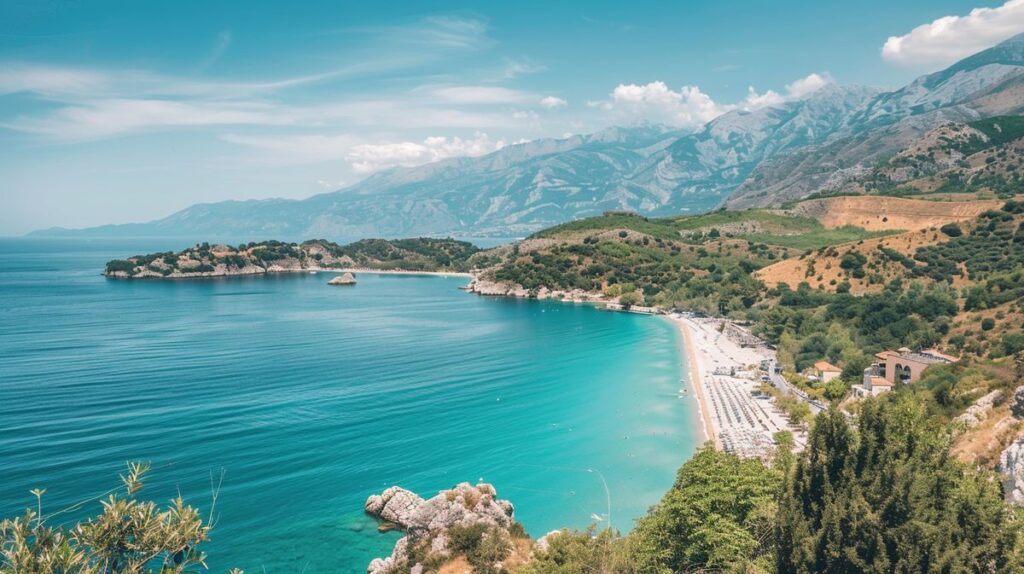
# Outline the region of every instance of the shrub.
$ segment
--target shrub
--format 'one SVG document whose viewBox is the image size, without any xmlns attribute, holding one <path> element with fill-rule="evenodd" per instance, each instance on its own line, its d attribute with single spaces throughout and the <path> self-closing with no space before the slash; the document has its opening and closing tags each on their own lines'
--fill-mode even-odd
<svg viewBox="0 0 1024 574">
<path fill-rule="evenodd" d="M 959 237 L 963 234 L 962 230 L 958 224 L 954 223 L 948 223 L 950 224 L 943 225 L 940 229 L 941 232 L 950 237 Z"/>
<path fill-rule="evenodd" d="M 132 262 L 127 260 L 111 260 L 106 265 L 106 273 L 124 272 L 130 274 L 134 271 L 136 265 Z"/>
<path fill-rule="evenodd" d="M 98 516 L 75 525 L 50 526 L 43 512 L 43 489 L 32 490 L 36 500 L 36 509 L 28 509 L 21 518 L 0 521 L 0 572 L 9 573 L 19 572 L 43 574 L 65 573 L 70 574 L 151 574 L 155 572 L 177 574 L 204 567 L 205 555 L 199 548 L 208 538 L 209 526 L 204 525 L 198 510 L 185 504 L 179 495 L 168 507 L 161 509 L 153 502 L 136 500 L 135 496 L 143 486 L 142 479 L 149 469 L 149 464 L 130 463 L 121 488 L 116 489 L 103 502 L 103 511 Z"/>
<path fill-rule="evenodd" d="M 995 326 L 995 320 L 992 318 L 984 318 L 981 323 L 981 327 L 983 331 L 988 331 L 992 330 Z"/>
<path fill-rule="evenodd" d="M 449 543 L 449 548 L 455 555 L 462 554 L 474 568 L 474 572 L 481 573 L 488 573 L 495 572 L 494 564 L 502 560 L 509 555 L 512 547 L 500 530 L 481 523 L 466 526 L 456 525 L 448 529 Z"/>
</svg>

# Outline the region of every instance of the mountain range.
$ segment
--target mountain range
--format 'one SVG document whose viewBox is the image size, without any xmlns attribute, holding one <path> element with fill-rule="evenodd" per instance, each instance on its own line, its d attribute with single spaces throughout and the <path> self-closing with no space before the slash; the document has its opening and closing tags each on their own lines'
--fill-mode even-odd
<svg viewBox="0 0 1024 574">
<path fill-rule="evenodd" d="M 774 205 L 814 193 L 839 189 L 938 127 L 953 122 L 967 122 L 993 116 L 1019 114 L 1024 108 L 1024 34 L 963 60 L 942 71 L 920 77 L 901 89 L 890 91 L 860 86 L 828 85 L 799 100 L 749 111 L 730 111 L 691 133 L 653 125 L 618 127 L 563 139 L 542 139 L 506 147 L 485 156 L 450 159 L 411 168 L 396 168 L 379 172 L 350 187 L 300 200 L 279 199 L 224 202 L 194 205 L 157 221 L 74 230 L 53 229 L 36 232 L 44 235 L 275 238 L 323 238 L 435 236 L 520 236 L 551 225 L 612 210 L 630 210 L 653 216 L 706 211 L 722 205 L 737 208 Z"/>
</svg>

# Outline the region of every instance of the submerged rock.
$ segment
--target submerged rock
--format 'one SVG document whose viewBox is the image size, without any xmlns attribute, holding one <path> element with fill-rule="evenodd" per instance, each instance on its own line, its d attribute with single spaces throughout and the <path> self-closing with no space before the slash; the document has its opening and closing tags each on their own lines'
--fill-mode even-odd
<svg viewBox="0 0 1024 574">
<path fill-rule="evenodd" d="M 355 276 L 351 272 L 347 272 L 343 274 L 338 276 L 336 276 L 327 282 L 330 285 L 355 285 L 356 281 Z"/>
</svg>

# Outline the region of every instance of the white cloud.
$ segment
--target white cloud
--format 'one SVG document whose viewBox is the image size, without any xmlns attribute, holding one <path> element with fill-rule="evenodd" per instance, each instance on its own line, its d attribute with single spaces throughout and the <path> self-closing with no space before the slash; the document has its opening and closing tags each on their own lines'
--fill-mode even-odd
<svg viewBox="0 0 1024 574">
<path fill-rule="evenodd" d="M 663 81 L 655 81 L 644 85 L 630 84 L 621 84 L 614 89 L 610 101 L 589 104 L 608 110 L 624 111 L 629 114 L 684 127 L 697 127 L 728 111 L 730 107 L 717 104 L 697 86 L 684 86 L 678 91 L 672 91 Z"/>
<path fill-rule="evenodd" d="M 539 120 L 540 117 L 538 113 L 532 110 L 512 110 L 512 118 L 519 120 L 527 120 L 534 121 Z"/>
<path fill-rule="evenodd" d="M 805 77 L 786 85 L 787 95 L 789 99 L 801 99 L 822 88 L 832 83 L 832 79 L 827 74 L 823 76 L 816 73 L 812 73 Z"/>
<path fill-rule="evenodd" d="M 370 45 L 373 51 L 390 50 L 396 48 L 459 50 L 475 49 L 491 44 L 492 40 L 487 36 L 488 24 L 486 20 L 478 17 L 465 17 L 458 15 L 435 15 L 402 24 L 387 26 L 346 27 L 326 32 L 327 35 L 340 34 L 344 35 L 361 34 L 372 36 L 376 41 Z"/>
<path fill-rule="evenodd" d="M 400 35 L 405 39 L 415 39 L 431 45 L 463 49 L 476 47 L 486 41 L 487 23 L 484 19 L 449 15 L 425 17 L 419 25 L 399 29 Z"/>
<path fill-rule="evenodd" d="M 540 105 L 547 109 L 553 109 L 566 106 L 567 104 L 566 100 L 558 97 L 552 96 L 546 96 L 539 101 Z"/>
<path fill-rule="evenodd" d="M 106 75 L 98 71 L 47 66 L 33 66 L 19 65 L 7 62 L 0 67 L 0 95 L 28 92 L 44 95 L 93 93 L 107 88 L 110 79 Z"/>
<path fill-rule="evenodd" d="M 465 139 L 457 137 L 429 137 L 421 142 L 410 141 L 375 144 L 364 144 L 353 146 L 346 155 L 346 159 L 351 163 L 353 170 L 360 174 L 398 166 L 414 166 L 459 156 L 480 156 L 500 149 L 506 145 L 504 140 L 491 140 L 486 134 L 478 133 L 472 138 Z"/>
<path fill-rule="evenodd" d="M 897 65 L 939 67 L 951 64 L 958 60 L 994 45 L 1024 31 L 1024 0 L 1008 0 L 1004 5 L 994 8 L 976 8 L 964 16 L 946 16 L 915 28 L 905 35 L 889 37 L 880 51 L 884 59 Z"/>
<path fill-rule="evenodd" d="M 296 87 L 350 77 L 369 72 L 380 72 L 378 66 L 389 68 L 394 66 L 384 61 L 358 63 L 324 72 L 265 81 L 231 82 L 192 79 L 164 75 L 141 70 L 126 69 L 112 70 L 67 67 L 6 61 L 0 63 L 0 95 L 19 93 L 34 94 L 53 101 L 78 102 L 87 99 L 110 98 L 170 97 L 175 98 L 208 97 L 220 100 L 243 97 L 263 96 Z"/>
<path fill-rule="evenodd" d="M 298 119 L 295 115 L 268 104 L 252 102 L 187 102 L 153 99 L 105 99 L 61 108 L 48 116 L 40 118 L 21 118 L 5 123 L 3 127 L 64 140 L 81 140 L 103 138 L 146 130 L 203 126 L 244 125 L 293 125 Z"/>
<path fill-rule="evenodd" d="M 508 58 L 504 60 L 504 68 L 502 74 L 503 79 L 514 79 L 524 75 L 540 73 L 546 70 L 545 66 L 532 63 L 526 60 L 519 60 Z"/>
<path fill-rule="evenodd" d="M 331 135 L 326 134 L 270 135 L 257 135 L 223 134 L 220 139 L 227 142 L 256 149 L 267 153 L 260 162 L 282 165 L 295 165 L 342 160 L 352 147 L 360 143 L 359 139 L 349 134 Z"/>
<path fill-rule="evenodd" d="M 216 43 L 213 49 L 199 65 L 197 70 L 203 71 L 207 70 L 221 59 L 231 45 L 233 38 L 231 31 L 227 30 L 220 32 L 217 36 Z"/>
<path fill-rule="evenodd" d="M 824 87 L 832 83 L 832 79 L 827 75 L 823 75 L 812 73 L 807 76 L 796 80 L 786 85 L 785 93 L 781 94 L 773 90 L 769 90 L 759 95 L 753 86 L 748 87 L 748 96 L 737 106 L 743 109 L 749 110 L 780 105 L 787 102 L 803 99 Z"/>
<path fill-rule="evenodd" d="M 787 101 L 786 97 L 772 90 L 768 90 L 762 94 L 758 94 L 753 86 L 748 86 L 748 96 L 743 101 L 741 105 L 744 109 L 755 109 L 765 107 L 770 107 L 780 105 Z"/>
<path fill-rule="evenodd" d="M 489 86 L 455 86 L 434 89 L 433 93 L 443 101 L 462 104 L 504 104 L 523 103 L 534 99 L 530 94 L 509 88 Z"/>
<path fill-rule="evenodd" d="M 753 87 L 749 87 L 747 96 L 738 103 L 721 103 L 714 100 L 697 86 L 684 86 L 677 91 L 672 90 L 663 82 L 657 81 L 642 85 L 630 84 L 621 84 L 614 89 L 608 100 L 587 102 L 588 106 L 639 119 L 660 122 L 682 127 L 696 128 L 725 113 L 737 109 L 749 110 L 780 105 L 787 102 L 802 99 L 832 82 L 827 76 L 813 73 L 787 85 L 784 95 L 772 90 L 759 94 Z"/>
</svg>

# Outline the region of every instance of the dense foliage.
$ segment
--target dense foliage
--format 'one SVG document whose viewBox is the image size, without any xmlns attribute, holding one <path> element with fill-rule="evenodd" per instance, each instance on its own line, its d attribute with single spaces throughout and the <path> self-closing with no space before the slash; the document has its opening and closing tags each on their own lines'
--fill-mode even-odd
<svg viewBox="0 0 1024 574">
<path fill-rule="evenodd" d="M 680 469 L 675 483 L 649 515 L 641 519 L 629 539 L 630 550 L 639 572 L 683 572 L 696 570 L 761 572 L 770 570 L 774 545 L 773 533 L 776 497 L 781 477 L 780 472 L 766 468 L 759 460 L 743 460 L 731 455 L 718 452 L 709 446 L 702 449 Z"/>
<path fill-rule="evenodd" d="M 925 265 L 914 268 L 915 274 L 939 281 L 949 281 L 965 275 L 961 269 L 965 269 L 967 278 L 976 281 L 984 279 L 993 273 L 1016 271 L 1024 268 L 1024 224 L 1018 223 L 1013 214 L 1004 210 L 986 212 L 979 221 L 978 225 L 967 234 L 956 233 L 950 240 L 918 249 L 914 258 Z"/>
<path fill-rule="evenodd" d="M 645 304 L 669 307 L 685 307 L 714 312 L 748 308 L 758 297 L 761 285 L 749 273 L 776 258 L 775 251 L 762 246 L 743 243 L 717 244 L 713 247 L 647 238 L 611 240 L 588 237 L 581 243 L 569 243 L 515 254 L 492 274 L 494 279 L 518 284 L 533 291 L 542 288 L 566 290 L 603 291 L 611 297 L 636 292 Z"/>
<path fill-rule="evenodd" d="M 759 460 L 742 460 L 734 455 L 717 451 L 709 445 L 703 448 L 679 470 L 675 484 L 646 516 L 640 519 L 632 533 L 622 539 L 610 531 L 563 532 L 548 538 L 549 550 L 536 553 L 534 561 L 523 572 L 530 574 L 538 574 L 715 572 L 770 572 L 773 566 L 774 523 L 781 472 L 767 468 Z"/>
<path fill-rule="evenodd" d="M 1017 572 L 1021 566 L 1017 540 L 1018 530 L 1012 511 L 1003 503 L 1000 485 L 985 473 L 969 470 L 949 456 L 947 435 L 927 415 L 908 390 L 880 400 L 869 400 L 864 404 L 856 427 L 851 427 L 842 414 L 834 410 L 817 417 L 806 451 L 800 458 L 781 495 L 777 520 L 777 570 L 780 574 L 804 572 Z"/>
<path fill-rule="evenodd" d="M 551 537 L 549 551 L 539 553 L 527 572 L 584 573 L 760 572 L 797 573 L 829 573 L 1018 572 L 1021 567 L 1020 528 L 1013 509 L 1003 503 L 1000 485 L 988 473 L 969 469 L 949 456 L 948 436 L 909 390 L 866 401 L 855 425 L 834 409 L 819 416 L 810 434 L 807 449 L 795 457 L 781 454 L 774 469 L 705 447 L 681 468 L 675 485 L 626 538 L 617 538 L 610 533 L 569 533 Z"/>
</svg>

